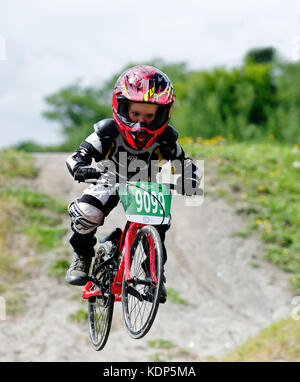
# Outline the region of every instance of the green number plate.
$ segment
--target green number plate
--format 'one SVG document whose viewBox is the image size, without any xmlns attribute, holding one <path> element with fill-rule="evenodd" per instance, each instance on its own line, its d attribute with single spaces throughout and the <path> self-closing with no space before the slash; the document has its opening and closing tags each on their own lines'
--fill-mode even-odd
<svg viewBox="0 0 300 382">
<path fill-rule="evenodd" d="M 172 195 L 166 186 L 161 184 L 148 182 L 130 182 L 130 184 L 121 183 L 119 186 L 119 194 L 121 202 L 126 214 L 126 216 L 129 221 L 145 224 L 157 225 L 164 224 L 169 224 L 170 218 L 171 199 Z"/>
</svg>

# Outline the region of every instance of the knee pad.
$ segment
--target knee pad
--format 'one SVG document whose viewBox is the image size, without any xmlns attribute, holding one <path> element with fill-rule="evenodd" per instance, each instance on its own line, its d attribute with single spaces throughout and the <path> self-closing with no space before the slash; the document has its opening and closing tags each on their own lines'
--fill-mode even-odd
<svg viewBox="0 0 300 382">
<path fill-rule="evenodd" d="M 94 230 L 99 226 L 103 224 L 104 216 L 103 212 L 97 208 L 87 203 L 81 202 L 77 199 L 68 206 L 68 211 L 72 221 L 72 227 L 73 231 L 83 235 L 91 233 Z"/>
</svg>

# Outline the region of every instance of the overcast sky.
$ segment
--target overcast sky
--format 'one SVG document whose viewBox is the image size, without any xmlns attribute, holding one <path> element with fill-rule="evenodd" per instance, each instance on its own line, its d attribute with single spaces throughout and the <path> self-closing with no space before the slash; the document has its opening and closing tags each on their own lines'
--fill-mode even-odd
<svg viewBox="0 0 300 382">
<path fill-rule="evenodd" d="M 293 59 L 293 40 L 300 35 L 300 0 L 294 0 L 154 0 L 150 1 L 134 0 L 0 0 L 0 127 L 1 135 L 0 148 L 26 140 L 34 140 L 42 144 L 60 143 L 59 126 L 43 118 L 41 114 L 47 107 L 44 97 L 80 79 L 87 85 L 99 85 L 113 74 L 118 73 L 130 61 L 144 63 L 158 57 L 162 58 L 167 62 L 187 62 L 190 68 L 211 70 L 215 66 L 224 66 L 230 67 L 240 65 L 247 50 L 254 47 L 274 46 L 287 59 Z"/>
</svg>

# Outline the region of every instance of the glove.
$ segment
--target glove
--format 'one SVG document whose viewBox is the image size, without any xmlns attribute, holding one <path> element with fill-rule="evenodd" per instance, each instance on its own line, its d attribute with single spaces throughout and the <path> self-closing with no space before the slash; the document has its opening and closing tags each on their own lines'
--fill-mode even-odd
<svg viewBox="0 0 300 382">
<path fill-rule="evenodd" d="M 83 182 L 87 179 L 98 179 L 100 174 L 99 175 L 99 171 L 97 171 L 97 169 L 90 167 L 80 167 L 75 171 L 74 175 L 74 179 L 78 181 L 79 182 Z"/>
<path fill-rule="evenodd" d="M 183 179 L 182 175 L 177 179 L 176 186 L 176 191 L 180 194 L 188 196 L 198 195 L 202 195 L 203 191 L 200 187 L 200 179 L 196 178 L 197 179 L 187 178 Z"/>
</svg>

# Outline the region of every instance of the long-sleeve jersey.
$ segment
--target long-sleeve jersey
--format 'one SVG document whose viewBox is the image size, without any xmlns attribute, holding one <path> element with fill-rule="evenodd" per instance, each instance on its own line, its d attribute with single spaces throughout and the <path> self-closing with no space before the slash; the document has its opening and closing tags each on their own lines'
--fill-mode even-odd
<svg viewBox="0 0 300 382">
<path fill-rule="evenodd" d="M 100 162 L 106 160 L 110 160 L 115 167 L 117 173 L 130 179 L 139 171 L 147 171 L 148 180 L 152 180 L 154 175 L 156 175 L 163 161 L 171 161 L 174 165 L 174 173 L 182 173 L 184 167 L 190 166 L 190 178 L 199 182 L 202 175 L 201 170 L 194 164 L 190 158 L 186 158 L 183 148 L 177 141 L 178 135 L 177 131 L 169 124 L 160 136 L 149 148 L 139 151 L 132 149 L 126 144 L 113 119 L 105 119 L 94 124 L 94 132 L 90 135 L 82 142 L 77 150 L 68 158 L 66 163 L 69 171 L 73 177 L 79 167 L 90 166 L 93 160 Z"/>
</svg>

